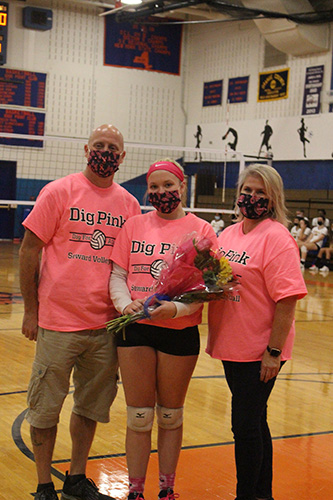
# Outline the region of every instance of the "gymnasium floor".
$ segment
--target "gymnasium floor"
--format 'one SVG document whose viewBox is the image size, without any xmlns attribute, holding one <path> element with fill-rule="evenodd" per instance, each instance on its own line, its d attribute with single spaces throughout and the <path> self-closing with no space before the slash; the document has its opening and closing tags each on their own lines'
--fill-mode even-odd
<svg viewBox="0 0 333 500">
<path fill-rule="evenodd" d="M 304 275 L 310 294 L 297 304 L 296 321 L 297 335 L 293 359 L 284 366 L 270 399 L 269 418 L 274 444 L 274 500 L 333 500 L 333 291 L 333 271 L 326 277 L 311 274 L 307 269 Z M 31 498 L 36 486 L 36 477 L 28 426 L 24 418 L 26 407 L 26 393 L 34 352 L 34 344 L 25 339 L 20 332 L 23 309 L 18 280 L 18 244 L 0 242 L 0 346 L 1 350 L 0 429 L 0 500 L 18 500 Z M 177 473 L 177 491 L 183 500 L 233 500 L 235 496 L 235 475 L 232 438 L 230 427 L 230 399 L 220 363 L 205 354 L 207 328 L 205 316 L 201 329 L 202 351 L 190 385 L 186 403 L 183 448 Z M 120 383 L 118 396 L 111 410 L 111 423 L 98 426 L 88 465 L 88 474 L 98 485 L 101 491 L 122 500 L 127 497 L 127 475 L 124 448 L 126 419 L 123 392 Z M 71 394 L 64 403 L 54 456 L 53 474 L 56 487 L 60 492 L 65 472 L 69 467 L 70 445 L 68 426 L 71 407 Z M 157 481 L 158 465 L 156 450 L 156 428 L 153 433 L 153 447 L 146 484 L 145 499 L 150 500 L 157 499 L 158 489 Z"/>
</svg>

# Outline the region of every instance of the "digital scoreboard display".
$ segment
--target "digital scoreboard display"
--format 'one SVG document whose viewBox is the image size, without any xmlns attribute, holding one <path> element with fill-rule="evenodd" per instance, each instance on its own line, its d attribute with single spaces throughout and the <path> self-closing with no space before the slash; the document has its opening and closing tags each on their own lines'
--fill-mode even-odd
<svg viewBox="0 0 333 500">
<path fill-rule="evenodd" d="M 0 2 L 0 65 L 4 65 L 6 63 L 7 57 L 7 42 L 8 20 L 8 3 L 2 2 Z"/>
</svg>

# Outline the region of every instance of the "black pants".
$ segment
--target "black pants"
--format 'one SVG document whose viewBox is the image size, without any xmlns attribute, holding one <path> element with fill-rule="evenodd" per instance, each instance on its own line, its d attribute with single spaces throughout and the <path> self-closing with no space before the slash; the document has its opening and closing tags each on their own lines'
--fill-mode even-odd
<svg viewBox="0 0 333 500">
<path fill-rule="evenodd" d="M 254 500 L 258 498 L 271 498 L 272 494 L 272 440 L 267 421 L 267 402 L 274 385 L 276 377 L 265 383 L 260 381 L 260 370 L 261 362 L 239 362 L 223 361 L 226 379 L 232 395 L 232 427 L 235 443 L 235 456 L 237 475 L 237 500 Z"/>
</svg>

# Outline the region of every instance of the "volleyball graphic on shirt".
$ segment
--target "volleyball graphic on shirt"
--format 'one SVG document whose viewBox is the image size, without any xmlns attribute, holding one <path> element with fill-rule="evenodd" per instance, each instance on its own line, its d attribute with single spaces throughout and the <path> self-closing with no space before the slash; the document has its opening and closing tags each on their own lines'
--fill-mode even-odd
<svg viewBox="0 0 333 500">
<path fill-rule="evenodd" d="M 99 230 L 95 230 L 92 236 L 90 243 L 91 247 L 95 250 L 99 250 L 103 248 L 105 244 L 106 240 L 106 238 L 103 232 Z"/>
<path fill-rule="evenodd" d="M 152 276 L 154 279 L 158 279 L 160 274 L 161 270 L 167 266 L 166 262 L 162 259 L 157 259 L 151 264 L 150 268 L 150 272 Z"/>
</svg>

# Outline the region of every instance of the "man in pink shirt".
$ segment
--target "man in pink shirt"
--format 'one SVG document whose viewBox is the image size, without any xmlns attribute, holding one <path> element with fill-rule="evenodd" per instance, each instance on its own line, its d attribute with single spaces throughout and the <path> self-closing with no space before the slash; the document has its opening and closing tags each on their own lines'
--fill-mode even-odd
<svg viewBox="0 0 333 500">
<path fill-rule="evenodd" d="M 106 333 L 105 323 L 117 315 L 108 293 L 108 283 L 111 270 L 111 258 L 114 242 L 122 226 L 129 217 L 140 213 L 140 206 L 135 198 L 114 181 L 114 175 L 125 158 L 123 135 L 112 125 L 102 125 L 93 131 L 85 148 L 87 166 L 83 172 L 72 174 L 47 184 L 40 193 L 35 206 L 23 224 L 26 230 L 20 252 L 20 281 L 25 305 L 22 332 L 28 339 L 37 341 L 35 358 L 28 390 L 28 409 L 26 417 L 31 427 L 31 436 L 38 477 L 38 484 L 35 500 L 58 500 L 51 477 L 51 464 L 60 413 L 64 399 L 68 393 L 70 376 L 73 370 L 74 402 L 70 424 L 72 451 L 70 471 L 66 476 L 61 500 L 106 500 L 112 498 L 100 493 L 94 483 L 85 476 L 86 464 L 97 422 L 109 422 L 109 410 L 117 392 L 117 379 L 118 363 L 113 337 Z"/>
</svg>

